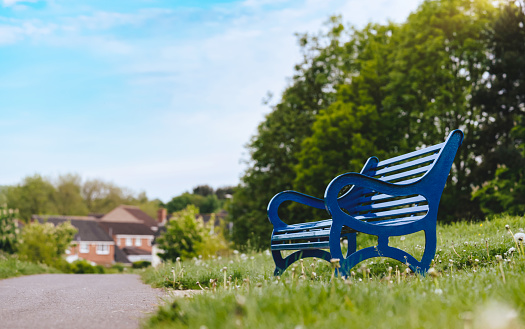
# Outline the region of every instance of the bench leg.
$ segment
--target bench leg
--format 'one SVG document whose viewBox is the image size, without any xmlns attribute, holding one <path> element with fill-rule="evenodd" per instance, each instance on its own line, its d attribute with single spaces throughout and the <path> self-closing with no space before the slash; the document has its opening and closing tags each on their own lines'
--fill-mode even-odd
<svg viewBox="0 0 525 329">
<path fill-rule="evenodd" d="M 435 255 L 437 240 L 435 225 L 425 230 L 425 250 L 421 261 L 416 260 L 412 255 L 400 249 L 388 246 L 388 236 L 378 236 L 379 246 L 365 248 L 347 255 L 343 259 L 340 243 L 340 237 L 341 227 L 336 227 L 332 225 L 330 236 L 330 251 L 333 258 L 339 258 L 341 267 L 340 272 L 342 276 L 348 276 L 352 268 L 359 263 L 370 258 L 377 257 L 386 257 L 394 259 L 406 264 L 416 273 L 422 274 L 426 274 Z"/>
<path fill-rule="evenodd" d="M 285 258 L 282 257 L 281 251 L 277 250 L 272 250 L 272 254 L 276 268 L 274 272 L 274 276 L 279 276 L 292 264 L 300 259 L 312 257 L 323 259 L 329 262 L 331 258 L 330 253 L 324 250 L 316 249 L 311 250 L 307 250 L 297 251 L 291 254 Z"/>
<path fill-rule="evenodd" d="M 348 248 L 346 253 L 346 257 L 350 256 L 352 253 L 356 252 L 357 248 L 357 240 L 356 242 L 357 234 L 355 233 L 345 233 L 347 234 L 343 234 L 342 237 L 346 237 L 348 242 Z"/>
</svg>

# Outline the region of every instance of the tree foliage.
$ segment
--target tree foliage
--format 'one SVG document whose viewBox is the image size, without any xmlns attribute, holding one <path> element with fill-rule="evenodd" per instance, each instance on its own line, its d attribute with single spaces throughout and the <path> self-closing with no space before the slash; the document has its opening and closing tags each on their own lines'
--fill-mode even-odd
<svg viewBox="0 0 525 329">
<path fill-rule="evenodd" d="M 158 246 L 165 252 L 158 255 L 163 259 L 175 261 L 179 257 L 185 259 L 197 256 L 197 245 L 203 241 L 204 231 L 202 223 L 199 223 L 195 216 L 200 212 L 194 205 L 188 205 L 186 208 L 178 212 L 175 212 L 166 226 L 166 231 L 158 239 Z"/>
<path fill-rule="evenodd" d="M 20 219 L 28 222 L 32 214 L 45 215 L 87 215 L 91 213 L 106 213 L 122 204 L 134 205 L 138 206 L 150 216 L 155 217 L 160 204 L 160 200 L 149 200 L 144 192 L 136 195 L 126 189 L 118 187 L 112 183 L 96 179 L 83 181 L 80 176 L 73 174 L 60 175 L 54 183 L 51 179 L 37 175 L 25 177 L 21 183 L 17 185 L 4 187 L 1 192 L 9 208 L 20 210 Z"/>
<path fill-rule="evenodd" d="M 234 226 L 233 239 L 239 245 L 246 245 L 248 239 L 255 247 L 265 247 L 272 228 L 266 217 L 265 208 L 274 194 L 291 188 L 321 198 L 327 183 L 337 175 L 349 171 L 359 171 L 369 156 L 390 157 L 443 141 L 452 129 L 461 128 L 467 136 L 457 155 L 441 201 L 439 221 L 480 218 L 485 213 L 507 211 L 518 213 L 523 210 L 524 155 L 522 148 L 524 138 L 525 50 L 523 3 L 515 1 L 496 3 L 485 0 L 440 0 L 423 2 L 402 24 L 370 24 L 360 29 L 344 27 L 339 17 L 332 18 L 327 32 L 314 36 L 302 35 L 299 40 L 304 59 L 296 68 L 291 85 L 284 91 L 281 100 L 259 126 L 257 133 L 247 146 L 251 157 L 246 171 L 235 193 L 229 209 Z M 296 205 L 284 205 L 279 211 L 288 224 L 328 215 Z"/>
<path fill-rule="evenodd" d="M 26 225 L 22 231 L 18 248 L 18 253 L 21 258 L 33 262 L 40 263 L 59 268 L 63 266 L 65 261 L 63 256 L 68 248 L 76 233 L 77 229 L 72 226 L 70 222 L 65 222 L 56 226 L 50 223 L 46 223 L 42 224 L 35 222 Z"/>
<path fill-rule="evenodd" d="M 13 209 L 8 209 L 4 206 L 0 206 L 0 251 L 8 253 L 15 253 L 18 241 L 18 237 L 19 233 L 15 221 L 15 217 L 17 212 L 12 210 Z"/>
</svg>

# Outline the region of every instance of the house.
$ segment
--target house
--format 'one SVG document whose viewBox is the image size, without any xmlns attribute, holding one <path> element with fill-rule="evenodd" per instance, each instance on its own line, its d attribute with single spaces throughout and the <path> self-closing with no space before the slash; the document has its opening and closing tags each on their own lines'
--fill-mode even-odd
<svg viewBox="0 0 525 329">
<path fill-rule="evenodd" d="M 120 248 L 131 262 L 142 260 L 152 262 L 152 244 L 155 233 L 158 229 L 158 221 L 149 216 L 138 207 L 126 205 L 121 205 L 106 214 L 99 219 L 99 224 L 104 230 L 108 234 L 113 238 L 118 248 Z"/>
<path fill-rule="evenodd" d="M 102 229 L 112 237 L 116 244 L 124 253 L 131 262 L 142 260 L 149 261 L 151 262 L 152 248 L 152 242 L 154 238 L 154 231 L 149 227 L 143 224 L 139 223 L 113 222 L 106 222 L 100 221 L 99 224 Z"/>
<path fill-rule="evenodd" d="M 56 226 L 62 223 L 69 221 L 78 231 L 74 237 L 70 247 L 66 252 L 68 261 L 73 261 L 79 259 L 84 259 L 90 262 L 100 265 L 112 265 L 115 261 L 115 243 L 112 237 L 105 232 L 94 217 L 88 216 L 47 216 L 33 215 L 31 219 L 40 223 L 50 223 Z"/>
</svg>

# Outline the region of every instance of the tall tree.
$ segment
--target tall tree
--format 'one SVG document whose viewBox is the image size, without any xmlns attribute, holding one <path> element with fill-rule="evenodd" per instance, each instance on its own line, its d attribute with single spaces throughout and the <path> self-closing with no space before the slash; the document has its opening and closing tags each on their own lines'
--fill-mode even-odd
<svg viewBox="0 0 525 329">
<path fill-rule="evenodd" d="M 363 30 L 353 30 L 351 40 L 345 44 L 346 49 L 352 49 L 351 53 L 356 54 L 352 62 L 351 71 L 347 72 L 347 81 L 337 87 L 337 100 L 326 109 L 320 111 L 313 125 L 311 136 L 304 139 L 298 157 L 298 163 L 295 167 L 296 175 L 293 189 L 315 196 L 322 197 L 327 184 L 337 175 L 349 171 L 359 171 L 368 157 L 372 155 L 381 156 L 399 144 L 400 139 L 395 130 L 395 118 L 392 112 L 385 112 L 382 103 L 384 99 L 383 90 L 388 82 L 389 64 L 387 58 L 393 50 L 392 35 L 396 29 L 395 25 L 368 24 Z M 293 217 L 313 218 L 317 212 L 293 205 Z"/>
<path fill-rule="evenodd" d="M 522 214 L 525 210 L 525 65 L 525 21 L 524 2 L 510 1 L 500 8 L 497 19 L 494 21 L 488 51 L 490 55 L 486 61 L 488 72 L 483 80 L 483 84 L 474 94 L 473 101 L 482 108 L 483 114 L 478 127 L 478 143 L 476 151 L 480 164 L 473 169 L 473 173 L 478 179 L 477 183 L 482 186 L 473 194 L 474 200 L 481 202 L 482 209 L 486 214 L 504 212 Z"/>
<path fill-rule="evenodd" d="M 81 194 L 82 184 L 80 176 L 72 174 L 68 174 L 59 176 L 56 191 L 56 204 L 58 213 L 64 215 L 87 215 L 89 211 Z"/>
<path fill-rule="evenodd" d="M 467 0 L 424 1 L 417 10 L 409 16 L 395 37 L 399 38 L 397 49 L 391 55 L 390 60 L 393 64 L 390 81 L 385 91 L 388 95 L 383 103 L 387 111 L 392 111 L 398 114 L 400 128 L 404 130 L 406 140 L 405 151 L 443 141 L 451 129 L 460 128 L 465 132 L 466 138 L 456 157 L 451 176 L 455 179 L 449 179 L 443 195 L 440 210 L 440 220 L 476 217 L 480 215 L 478 207 L 470 201 L 473 177 L 469 175 L 470 169 L 476 165 L 476 159 L 473 150 L 475 140 L 474 135 L 481 113 L 480 108 L 471 103 L 471 93 L 479 84 L 486 69 L 480 64 L 486 56 L 487 28 L 494 14 L 494 7 L 486 0 L 473 1 Z"/>
<path fill-rule="evenodd" d="M 7 190 L 7 203 L 9 208 L 15 209 L 19 209 L 21 219 L 28 221 L 33 214 L 57 214 L 56 198 L 57 198 L 55 188 L 48 180 L 37 174 L 36 175 L 26 177 L 21 184 L 14 186 L 10 186 Z"/>
</svg>

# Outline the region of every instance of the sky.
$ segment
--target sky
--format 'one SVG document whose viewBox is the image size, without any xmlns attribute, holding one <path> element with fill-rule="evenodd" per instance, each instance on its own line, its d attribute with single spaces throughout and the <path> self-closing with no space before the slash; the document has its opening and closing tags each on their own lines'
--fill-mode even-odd
<svg viewBox="0 0 525 329">
<path fill-rule="evenodd" d="M 0 181 L 0 185 L 18 185 L 26 176 L 40 174 L 54 180 L 61 174 L 76 173 L 85 180 L 98 178 L 166 202 L 173 197 L 202 184 L 218 187 L 238 184 L 250 157 L 245 146 L 255 134 L 258 125 L 272 109 L 261 102 L 270 91 L 274 96 L 270 104 L 275 104 L 290 81 L 294 65 L 301 60 L 295 32 L 317 33 L 331 15 L 341 14 L 344 21 L 360 28 L 370 22 L 402 22 L 420 4 L 419 0 L 153 0 L 0 0 Z"/>
</svg>

